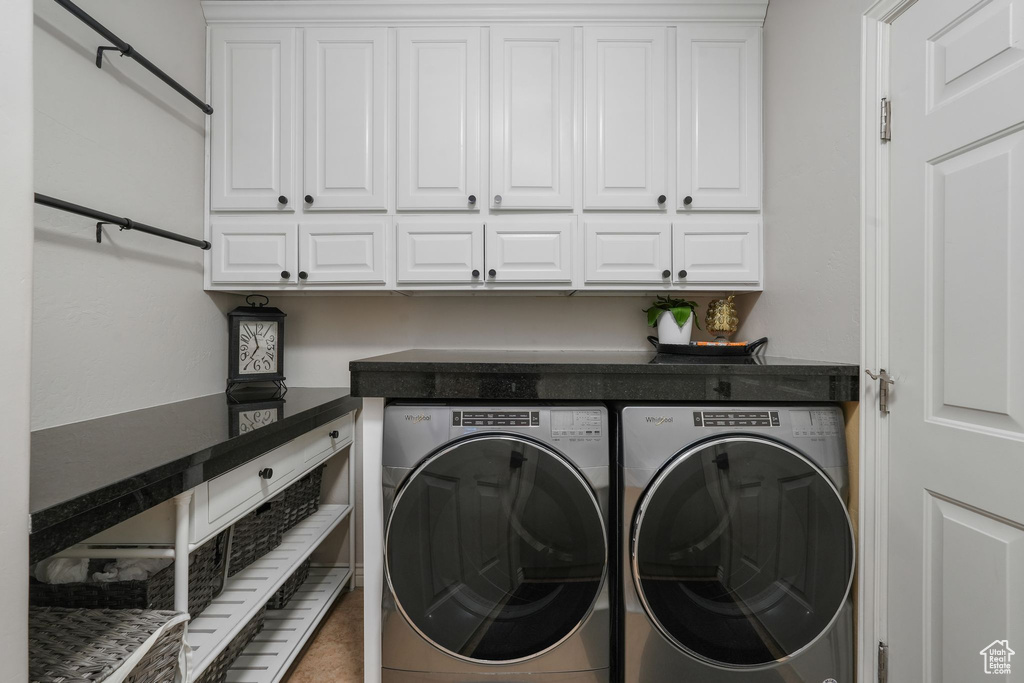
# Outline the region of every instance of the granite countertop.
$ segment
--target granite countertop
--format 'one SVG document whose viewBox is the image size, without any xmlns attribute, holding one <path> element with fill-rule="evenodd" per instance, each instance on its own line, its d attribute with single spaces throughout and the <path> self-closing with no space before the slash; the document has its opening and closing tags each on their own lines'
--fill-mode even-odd
<svg viewBox="0 0 1024 683">
<path fill-rule="evenodd" d="M 30 559 L 33 563 L 148 509 L 248 461 L 304 433 L 358 408 L 362 402 L 346 388 L 290 388 L 280 401 L 259 390 L 236 391 L 235 402 L 222 393 L 32 432 L 31 446 L 30 525 Z M 239 434 L 240 411 L 260 409 L 273 420 L 258 428 Z"/>
<path fill-rule="evenodd" d="M 394 399 L 489 400 L 726 401 L 858 401 L 859 373 L 858 365 L 763 356 L 708 357 L 671 355 L 640 351 L 509 351 L 477 350 L 412 350 L 353 361 L 350 365 L 352 394 Z"/>
</svg>

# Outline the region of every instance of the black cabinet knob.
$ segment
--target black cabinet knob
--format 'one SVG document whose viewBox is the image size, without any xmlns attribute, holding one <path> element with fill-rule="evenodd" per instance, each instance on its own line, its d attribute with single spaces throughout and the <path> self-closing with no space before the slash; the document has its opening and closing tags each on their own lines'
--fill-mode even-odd
<svg viewBox="0 0 1024 683">
<path fill-rule="evenodd" d="M 678 275 L 679 279 L 685 279 L 687 276 L 687 271 L 685 269 L 678 271 Z"/>
<path fill-rule="evenodd" d="M 305 195 L 304 199 L 306 203 L 312 205 L 314 202 L 314 198 L 312 195 L 306 194 L 308 195 Z"/>
<path fill-rule="evenodd" d="M 684 198 L 683 203 L 686 207 L 692 204 L 693 200 L 691 196 L 687 196 L 685 197 Z"/>
<path fill-rule="evenodd" d="M 473 278 L 477 278 L 480 276 L 480 272 L 478 269 L 474 269 L 472 272 L 472 276 Z"/>
<path fill-rule="evenodd" d="M 299 279 L 304 280 L 308 279 L 308 273 L 304 271 L 300 271 L 298 274 Z"/>
<path fill-rule="evenodd" d="M 666 196 L 662 194 L 658 197 L 657 201 L 659 205 L 660 205 L 664 204 L 667 200 Z"/>
<path fill-rule="evenodd" d="M 278 197 L 278 203 L 282 205 L 287 205 L 288 203 L 288 199 L 286 196 L 282 195 Z"/>
<path fill-rule="evenodd" d="M 286 270 L 281 272 L 281 278 L 284 279 L 290 279 L 290 272 Z"/>
<path fill-rule="evenodd" d="M 468 202 L 471 204 L 475 204 L 477 200 L 476 196 L 471 194 L 468 198 Z"/>
<path fill-rule="evenodd" d="M 488 272 L 489 277 L 493 278 L 496 277 L 496 270 L 492 268 Z"/>
<path fill-rule="evenodd" d="M 261 479 L 268 480 L 273 477 L 273 468 L 264 468 L 258 471 L 258 475 Z"/>
<path fill-rule="evenodd" d="M 671 272 L 667 269 L 662 272 L 662 277 L 664 278 L 668 278 L 671 276 Z"/>
<path fill-rule="evenodd" d="M 333 431 L 329 432 L 329 436 L 331 439 L 335 439 L 339 438 L 339 434 L 340 435 L 338 430 L 331 430 Z"/>
</svg>

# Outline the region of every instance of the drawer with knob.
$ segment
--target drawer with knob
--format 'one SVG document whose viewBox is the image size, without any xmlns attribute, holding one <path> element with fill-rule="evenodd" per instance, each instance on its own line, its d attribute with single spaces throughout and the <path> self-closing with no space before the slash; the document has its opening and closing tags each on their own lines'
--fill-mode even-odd
<svg viewBox="0 0 1024 683">
<path fill-rule="evenodd" d="M 207 485 L 208 489 L 207 523 L 211 526 L 232 517 L 234 512 L 241 513 L 271 497 L 294 479 L 295 471 L 299 467 L 301 452 L 295 448 L 293 441 L 272 450 L 259 457 L 209 481 Z"/>
<path fill-rule="evenodd" d="M 309 439 L 303 446 L 303 456 L 304 468 L 323 460 L 332 454 L 352 443 L 353 439 L 353 414 L 348 414 L 317 428 L 305 436 Z"/>
</svg>

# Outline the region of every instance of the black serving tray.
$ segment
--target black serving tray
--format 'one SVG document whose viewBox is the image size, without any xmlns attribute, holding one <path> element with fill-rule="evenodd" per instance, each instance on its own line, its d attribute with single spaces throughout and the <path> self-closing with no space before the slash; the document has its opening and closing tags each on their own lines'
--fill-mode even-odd
<svg viewBox="0 0 1024 683">
<path fill-rule="evenodd" d="M 769 338 L 765 337 L 740 345 L 723 346 L 707 345 L 699 345 L 693 342 L 689 344 L 659 344 L 658 337 L 648 336 L 648 340 L 654 347 L 657 353 L 710 357 L 719 356 L 751 356 L 767 342 Z"/>
</svg>

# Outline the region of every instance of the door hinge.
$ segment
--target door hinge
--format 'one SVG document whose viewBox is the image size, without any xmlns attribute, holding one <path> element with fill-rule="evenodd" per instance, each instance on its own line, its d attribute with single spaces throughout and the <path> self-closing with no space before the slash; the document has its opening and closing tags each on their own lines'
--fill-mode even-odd
<svg viewBox="0 0 1024 683">
<path fill-rule="evenodd" d="M 885 415 L 889 414 L 888 404 L 889 394 L 889 387 L 895 382 L 883 367 L 877 375 L 869 370 L 865 370 L 866 374 L 872 379 L 878 381 L 878 388 L 879 406 L 880 414 Z"/>
<path fill-rule="evenodd" d="M 888 667 L 888 645 L 881 641 L 878 644 L 878 683 L 887 683 Z"/>
<path fill-rule="evenodd" d="M 886 142 L 891 140 L 891 102 L 886 98 L 882 98 L 880 109 L 880 140 Z"/>
</svg>

